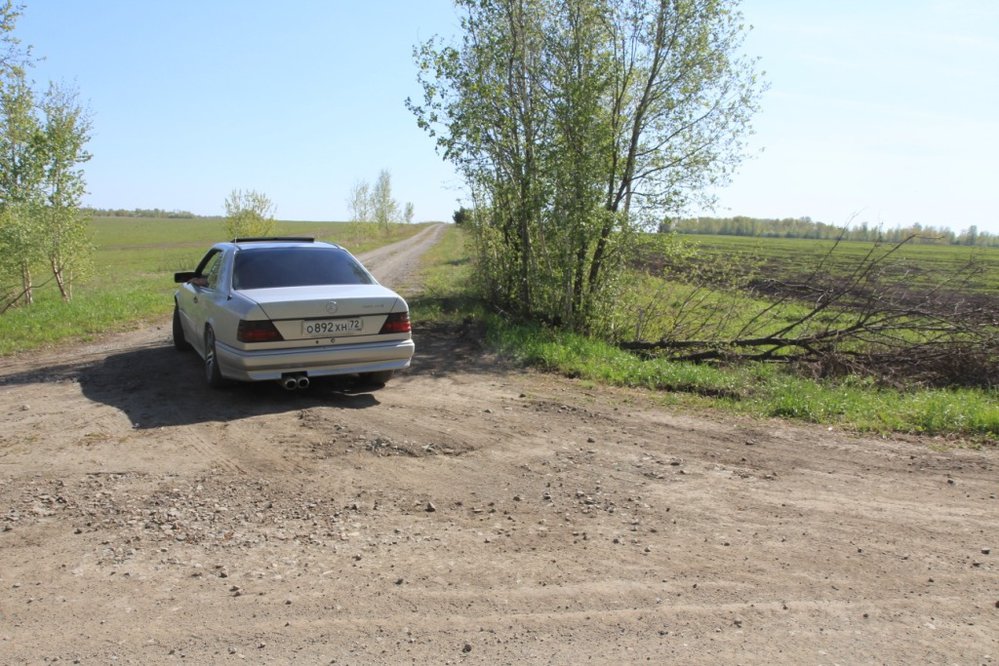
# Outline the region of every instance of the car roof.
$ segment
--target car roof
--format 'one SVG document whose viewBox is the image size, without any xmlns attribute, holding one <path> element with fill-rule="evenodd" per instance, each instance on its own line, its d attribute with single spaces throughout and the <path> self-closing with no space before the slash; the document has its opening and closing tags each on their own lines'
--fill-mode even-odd
<svg viewBox="0 0 999 666">
<path fill-rule="evenodd" d="M 250 237 L 248 238 L 237 238 L 232 241 L 218 244 L 224 246 L 233 246 L 240 250 L 255 248 L 298 247 L 310 247 L 344 249 L 336 244 L 323 241 L 317 241 L 311 237 Z"/>
</svg>

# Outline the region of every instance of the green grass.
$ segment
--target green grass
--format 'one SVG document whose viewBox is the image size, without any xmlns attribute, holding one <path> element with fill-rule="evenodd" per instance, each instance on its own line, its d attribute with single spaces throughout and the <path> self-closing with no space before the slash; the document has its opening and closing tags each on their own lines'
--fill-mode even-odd
<svg viewBox="0 0 999 666">
<path fill-rule="evenodd" d="M 735 412 L 761 417 L 778 417 L 844 427 L 866 432 L 885 433 L 895 432 L 934 435 L 956 435 L 974 440 L 999 440 L 999 393 L 972 389 L 903 391 L 880 388 L 853 378 L 837 381 L 818 381 L 795 376 L 784 366 L 766 365 L 719 366 L 640 358 L 600 340 L 526 324 L 516 324 L 495 316 L 486 316 L 489 343 L 503 353 L 526 364 L 567 375 L 606 384 L 644 388 L 678 394 L 673 401 L 689 405 L 722 407 Z"/>
<path fill-rule="evenodd" d="M 95 249 L 93 272 L 75 287 L 71 303 L 62 302 L 54 285 L 48 283 L 36 290 L 34 306 L 10 310 L 0 317 L 0 356 L 69 341 L 89 340 L 101 334 L 134 328 L 138 323 L 166 316 L 172 308 L 173 272 L 193 269 L 210 245 L 226 238 L 222 221 L 217 219 L 99 218 L 91 220 Z M 330 223 L 280 221 L 274 235 L 307 235 L 341 244 L 353 253 L 359 253 L 411 236 L 424 228 L 418 225 L 394 225 L 386 230 L 369 223 Z"/>
<path fill-rule="evenodd" d="M 96 249 L 96 264 L 105 271 L 120 273 L 140 273 L 144 271 L 182 270 L 193 267 L 210 245 L 227 237 L 221 219 L 96 218 L 91 221 Z M 419 225 L 393 225 L 385 231 L 372 223 L 278 221 L 273 235 L 300 236 L 312 236 L 320 240 L 338 243 L 356 254 L 408 237 L 421 229 Z"/>
<path fill-rule="evenodd" d="M 408 299 L 411 310 L 411 318 L 416 322 L 443 322 L 452 323 L 468 316 L 481 316 L 483 311 L 480 304 L 473 298 L 469 286 L 473 280 L 472 267 L 465 245 L 465 234 L 457 227 L 450 227 L 438 244 L 423 255 L 421 262 L 421 274 L 422 292 Z"/>
<path fill-rule="evenodd" d="M 763 324 L 773 331 L 798 320 L 812 309 L 807 304 L 790 301 L 769 312 L 765 319 L 754 322 L 755 317 L 772 303 L 737 289 L 693 285 L 679 281 L 660 278 L 638 270 L 629 270 L 626 279 L 627 289 L 616 298 L 614 310 L 609 314 L 606 326 L 611 337 L 616 340 L 705 339 L 729 339 L 758 335 Z M 837 314 L 833 310 L 809 322 L 813 325 L 823 323 Z"/>
</svg>

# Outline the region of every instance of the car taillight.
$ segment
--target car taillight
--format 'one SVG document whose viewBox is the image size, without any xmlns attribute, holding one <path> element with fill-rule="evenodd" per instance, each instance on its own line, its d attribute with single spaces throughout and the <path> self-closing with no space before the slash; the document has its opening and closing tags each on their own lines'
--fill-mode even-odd
<svg viewBox="0 0 999 666">
<path fill-rule="evenodd" d="M 380 334 L 401 333 L 406 333 L 411 332 L 411 325 L 408 312 L 403 312 L 399 313 L 393 313 L 388 316 L 380 331 Z"/>
<path fill-rule="evenodd" d="M 267 320 L 257 321 L 249 321 L 241 320 L 238 325 L 237 332 L 237 339 L 242 342 L 265 342 L 282 341 L 283 337 L 271 321 Z"/>
</svg>

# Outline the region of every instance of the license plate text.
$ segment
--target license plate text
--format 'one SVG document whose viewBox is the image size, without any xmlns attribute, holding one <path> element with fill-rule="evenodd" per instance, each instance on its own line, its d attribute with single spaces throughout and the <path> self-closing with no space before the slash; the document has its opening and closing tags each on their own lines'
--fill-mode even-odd
<svg viewBox="0 0 999 666">
<path fill-rule="evenodd" d="M 349 319 L 324 320 L 304 321 L 302 324 L 302 330 L 303 336 L 312 337 L 322 337 L 355 334 L 363 330 L 363 322 L 360 318 Z"/>
</svg>

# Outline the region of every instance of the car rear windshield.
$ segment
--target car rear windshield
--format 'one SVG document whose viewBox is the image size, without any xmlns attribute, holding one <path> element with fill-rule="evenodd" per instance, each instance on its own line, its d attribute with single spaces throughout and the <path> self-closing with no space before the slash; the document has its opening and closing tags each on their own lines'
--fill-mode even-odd
<svg viewBox="0 0 999 666">
<path fill-rule="evenodd" d="M 370 276 L 353 257 L 343 250 L 326 247 L 270 247 L 243 249 L 235 255 L 233 287 L 242 290 L 302 286 L 353 284 L 369 284 L 373 282 Z"/>
</svg>

